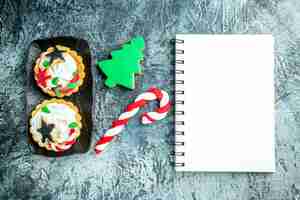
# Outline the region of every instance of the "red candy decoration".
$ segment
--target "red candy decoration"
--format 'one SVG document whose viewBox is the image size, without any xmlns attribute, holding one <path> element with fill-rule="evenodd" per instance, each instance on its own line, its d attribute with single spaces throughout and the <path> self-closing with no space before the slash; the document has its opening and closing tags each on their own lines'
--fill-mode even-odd
<svg viewBox="0 0 300 200">
<path fill-rule="evenodd" d="M 46 68 L 45 70 L 40 70 L 42 69 L 38 68 L 37 79 L 38 84 L 44 87 L 45 87 L 47 86 L 46 81 L 52 76 L 48 75 L 47 76 L 47 72 Z"/>
<path fill-rule="evenodd" d="M 78 81 L 80 77 L 79 78 L 79 74 L 76 74 L 70 81 L 70 83 L 74 83 Z"/>
</svg>

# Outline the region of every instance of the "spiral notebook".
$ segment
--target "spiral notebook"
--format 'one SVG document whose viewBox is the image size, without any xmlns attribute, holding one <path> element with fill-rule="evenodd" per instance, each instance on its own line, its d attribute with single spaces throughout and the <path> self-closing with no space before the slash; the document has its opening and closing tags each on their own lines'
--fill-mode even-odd
<svg viewBox="0 0 300 200">
<path fill-rule="evenodd" d="M 211 35 L 189 34 L 177 34 L 176 39 L 176 144 L 175 150 L 176 160 L 176 171 L 232 172 L 275 172 L 274 134 L 274 87 L 273 78 L 274 64 L 273 37 L 269 35 Z"/>
</svg>

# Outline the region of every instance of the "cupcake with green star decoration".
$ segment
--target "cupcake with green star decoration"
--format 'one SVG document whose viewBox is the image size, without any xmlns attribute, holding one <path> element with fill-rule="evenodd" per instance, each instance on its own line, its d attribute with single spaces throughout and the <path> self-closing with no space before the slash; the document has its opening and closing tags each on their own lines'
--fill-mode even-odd
<svg viewBox="0 0 300 200">
<path fill-rule="evenodd" d="M 77 92 L 82 84 L 85 76 L 84 67 L 85 69 L 82 58 L 76 51 L 74 51 L 67 47 L 59 45 L 48 48 L 46 52 L 42 52 L 36 61 L 34 68 L 34 77 L 36 81 L 38 86 L 46 93 L 53 97 L 60 97 L 69 96 L 72 94 Z"/>
</svg>

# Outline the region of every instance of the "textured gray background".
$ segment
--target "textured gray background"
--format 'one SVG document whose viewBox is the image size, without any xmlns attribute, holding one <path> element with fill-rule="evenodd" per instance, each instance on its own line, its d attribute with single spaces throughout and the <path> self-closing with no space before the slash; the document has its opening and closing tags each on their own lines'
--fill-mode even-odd
<svg viewBox="0 0 300 200">
<path fill-rule="evenodd" d="M 149 200 L 265 200 L 300 200 L 300 56 L 300 0 L 204 0 L 200 1 L 168 0 L 128 1 L 114 0 L 110 1 L 58 0 L 14 1 L 0 0 L 0 111 L 0 199 L 58 199 Z M 138 78 L 137 90 L 128 91 L 117 88 L 109 90 L 105 89 L 98 73 L 96 77 L 96 110 L 95 133 L 102 133 L 119 114 L 131 99 L 151 85 L 156 85 L 170 92 L 172 88 L 170 70 L 174 67 L 169 63 L 172 59 L 170 40 L 177 33 L 272 33 L 276 41 L 275 49 L 276 61 L 276 142 L 277 172 L 273 174 L 239 173 L 175 173 L 168 161 L 168 155 L 172 148 L 169 144 L 172 140 L 172 116 L 154 125 L 142 126 L 138 121 L 138 117 L 132 120 L 120 139 L 113 144 L 101 157 L 96 158 L 92 149 L 87 154 L 56 158 L 49 158 L 33 155 L 27 141 L 24 112 L 25 106 L 24 86 L 25 82 L 25 61 L 27 48 L 32 40 L 51 36 L 70 35 L 87 39 L 91 47 L 94 60 L 107 57 L 111 49 L 117 48 L 121 43 L 139 34 L 145 37 L 147 47 L 144 74 Z M 99 137 L 93 136 L 93 143 Z"/>
</svg>

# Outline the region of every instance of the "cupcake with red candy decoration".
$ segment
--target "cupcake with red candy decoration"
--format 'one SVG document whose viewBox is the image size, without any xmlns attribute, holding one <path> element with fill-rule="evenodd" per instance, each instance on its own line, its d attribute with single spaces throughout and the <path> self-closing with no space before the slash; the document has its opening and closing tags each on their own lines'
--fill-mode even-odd
<svg viewBox="0 0 300 200">
<path fill-rule="evenodd" d="M 34 68 L 34 77 L 39 87 L 46 93 L 53 97 L 60 97 L 69 96 L 72 94 L 77 92 L 82 84 L 85 76 L 84 69 L 85 67 L 83 63 L 82 58 L 76 51 L 74 51 L 67 47 L 59 45 L 48 48 L 46 52 L 42 52 L 39 57 L 36 61 Z"/>
<path fill-rule="evenodd" d="M 53 151 L 58 152 L 65 151 L 71 148 L 75 144 L 77 139 L 80 135 L 80 130 L 82 126 L 81 120 L 81 116 L 77 107 L 73 103 L 60 99 L 56 99 L 54 98 L 50 100 L 45 100 L 35 107 L 31 114 L 30 125 L 30 132 L 33 139 L 40 147 L 44 148 L 49 151 Z"/>
</svg>

